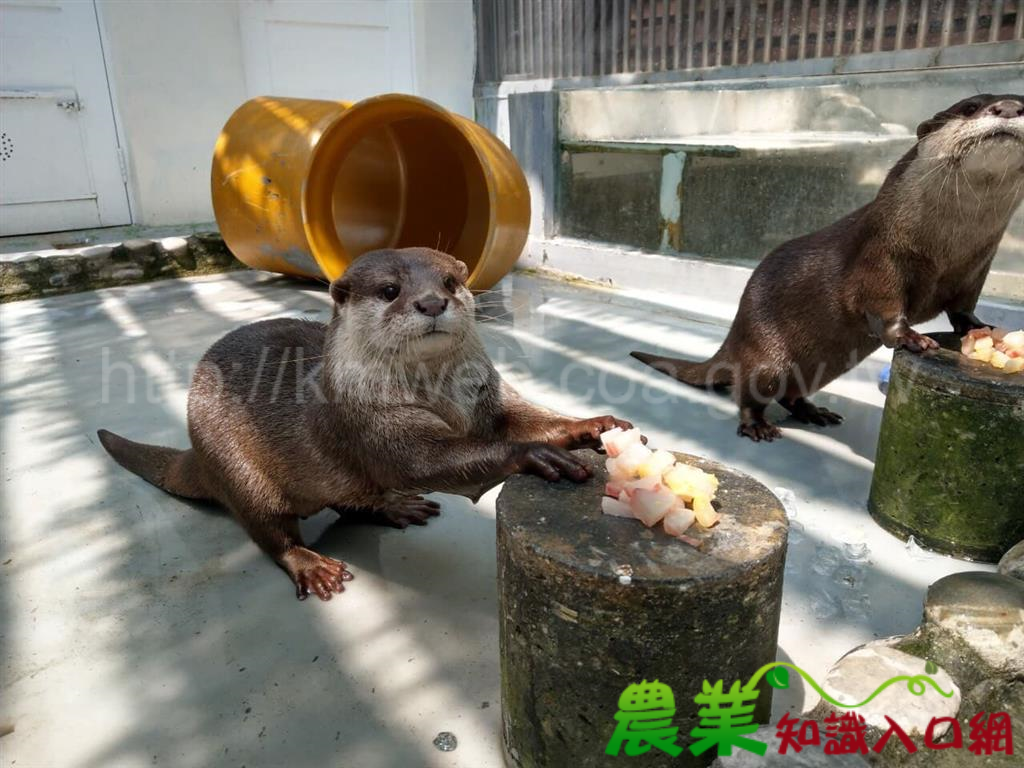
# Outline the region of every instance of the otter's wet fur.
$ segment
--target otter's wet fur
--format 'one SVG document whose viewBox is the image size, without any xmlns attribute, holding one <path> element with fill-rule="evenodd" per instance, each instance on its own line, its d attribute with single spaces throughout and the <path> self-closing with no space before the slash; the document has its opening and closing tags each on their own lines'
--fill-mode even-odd
<svg viewBox="0 0 1024 768">
<path fill-rule="evenodd" d="M 840 423 L 841 417 L 808 401 L 806 397 L 850 369 L 882 345 L 924 352 L 938 347 L 935 341 L 910 327 L 945 312 L 958 334 L 984 325 L 973 313 L 1006 225 L 1024 196 L 1024 96 L 984 94 L 960 101 L 918 126 L 918 142 L 890 170 L 874 201 L 825 228 L 779 245 L 757 266 L 747 284 L 726 340 L 710 360 L 696 362 L 633 351 L 635 358 L 687 384 L 704 388 L 731 388 L 740 410 L 739 435 L 770 441 L 782 433 L 764 417 L 767 404 L 776 399 L 798 420 L 819 425 Z"/>
<path fill-rule="evenodd" d="M 123 466 L 167 492 L 188 498 L 212 500 L 228 508 L 251 536 L 291 577 L 301 600 L 313 592 L 326 601 L 352 577 L 344 563 L 306 549 L 297 522 L 329 506 L 344 515 L 375 518 L 391 525 L 424 524 L 440 507 L 418 494 L 442 490 L 474 496 L 513 473 L 531 472 L 550 480 L 585 481 L 590 472 L 568 449 L 596 445 L 601 431 L 631 425 L 609 416 L 581 420 L 563 416 L 526 402 L 501 380 L 474 328 L 474 297 L 466 287 L 467 267 L 452 257 L 426 248 L 376 251 L 360 257 L 329 289 L 336 308 L 330 324 L 290 319 L 267 320 L 238 328 L 215 343 L 199 362 L 189 393 L 188 419 L 191 448 L 180 450 L 136 443 L 102 429 L 98 434 L 105 449 Z"/>
</svg>

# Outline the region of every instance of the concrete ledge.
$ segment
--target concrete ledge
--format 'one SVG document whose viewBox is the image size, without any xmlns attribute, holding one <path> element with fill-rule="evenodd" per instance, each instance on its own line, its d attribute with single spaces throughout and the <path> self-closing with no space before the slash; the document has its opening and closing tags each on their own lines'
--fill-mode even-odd
<svg viewBox="0 0 1024 768">
<path fill-rule="evenodd" d="M 245 267 L 230 252 L 218 232 L 200 232 L 183 237 L 139 238 L 112 243 L 71 249 L 54 249 L 4 254 L 0 259 L 0 302 L 5 302 L 168 278 L 224 272 Z"/>
<path fill-rule="evenodd" d="M 531 237 L 517 265 L 521 268 L 547 272 L 556 277 L 580 279 L 635 292 L 654 292 L 673 295 L 672 306 L 700 305 L 702 314 L 727 320 L 731 319 L 753 268 L 747 265 L 710 261 L 693 254 L 670 255 L 597 242 L 558 237 L 547 239 Z M 988 321 L 1004 327 L 1024 328 L 1024 275 L 1004 272 L 992 272 L 986 287 L 986 293 L 979 303 L 979 314 Z"/>
</svg>

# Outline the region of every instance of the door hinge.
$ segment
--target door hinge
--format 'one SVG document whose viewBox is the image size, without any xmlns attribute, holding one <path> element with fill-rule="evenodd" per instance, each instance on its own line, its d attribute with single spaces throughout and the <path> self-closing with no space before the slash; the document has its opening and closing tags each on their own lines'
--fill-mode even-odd
<svg viewBox="0 0 1024 768">
<path fill-rule="evenodd" d="M 117 155 L 122 182 L 126 184 L 128 180 L 127 164 L 125 154 L 123 148 L 119 146 L 117 149 Z"/>
</svg>

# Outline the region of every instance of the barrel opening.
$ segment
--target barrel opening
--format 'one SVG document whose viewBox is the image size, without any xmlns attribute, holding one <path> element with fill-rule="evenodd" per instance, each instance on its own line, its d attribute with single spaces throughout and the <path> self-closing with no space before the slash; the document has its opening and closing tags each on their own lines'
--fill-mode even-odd
<svg viewBox="0 0 1024 768">
<path fill-rule="evenodd" d="M 327 239 L 338 244 L 330 253 L 315 252 L 330 278 L 340 274 L 350 261 L 368 250 L 424 246 L 446 251 L 466 262 L 472 272 L 485 248 L 489 234 L 490 208 L 488 184 L 476 152 L 462 132 L 447 119 L 423 114 L 369 122 L 353 133 L 339 138 L 329 185 L 332 236 Z"/>
</svg>

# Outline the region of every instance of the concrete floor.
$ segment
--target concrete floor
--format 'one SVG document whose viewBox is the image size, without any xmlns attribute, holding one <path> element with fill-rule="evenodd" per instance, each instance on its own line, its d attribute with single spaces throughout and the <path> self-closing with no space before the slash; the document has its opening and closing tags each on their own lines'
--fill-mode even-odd
<svg viewBox="0 0 1024 768">
<path fill-rule="evenodd" d="M 148 442 L 185 446 L 185 397 L 192 368 L 208 344 L 238 324 L 282 315 L 327 319 L 330 305 L 322 288 L 252 271 L 118 288 L 0 306 L 3 410 L 0 426 L 0 657 L 2 664 L 1 724 L 14 724 L 15 732 L 0 739 L 0 765 L 75 768 L 123 766 L 434 766 L 480 768 L 500 765 L 500 714 L 493 521 L 497 488 L 477 503 L 443 496 L 444 513 L 425 528 L 331 527 L 333 512 L 308 522 L 310 538 L 322 532 L 317 548 L 349 562 L 357 576 L 341 599 L 299 603 L 285 577 L 226 515 L 167 496 L 116 466 L 99 447 L 94 433 L 99 426 Z M 629 349 L 660 347 L 691 355 L 710 354 L 724 336 L 729 311 L 694 300 L 581 288 L 519 274 L 506 279 L 487 302 L 489 319 L 480 326 L 501 371 L 534 400 L 578 416 L 611 412 L 641 425 L 653 445 L 708 455 L 795 494 L 779 653 L 821 679 L 827 666 L 856 644 L 915 628 L 928 583 L 973 564 L 912 551 L 874 525 L 864 509 L 883 400 L 874 383 L 885 356 L 870 360 L 817 398 L 848 416 L 843 426 L 823 431 L 786 423 L 786 440 L 765 446 L 736 438 L 734 408 L 726 398 L 685 388 L 626 357 Z M 814 703 L 797 687 L 776 697 L 776 713 Z M 460 743 L 455 752 L 440 753 L 430 743 L 439 731 L 454 731 Z"/>
</svg>

